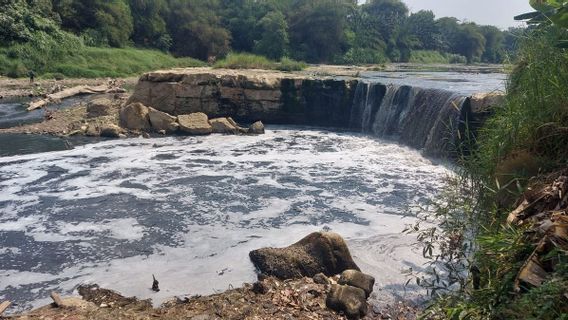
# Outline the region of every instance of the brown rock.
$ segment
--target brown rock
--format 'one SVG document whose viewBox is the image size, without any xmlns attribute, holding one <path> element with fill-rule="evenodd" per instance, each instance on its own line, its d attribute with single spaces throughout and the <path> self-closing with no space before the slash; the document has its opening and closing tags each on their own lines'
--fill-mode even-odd
<svg viewBox="0 0 568 320">
<path fill-rule="evenodd" d="M 133 103 L 122 108 L 120 112 L 120 119 L 123 126 L 128 129 L 135 130 L 146 130 L 150 128 L 149 113 L 149 109 L 144 105 L 140 103 Z"/>
<path fill-rule="evenodd" d="M 112 106 L 112 101 L 109 99 L 105 98 L 101 98 L 99 99 L 95 99 L 91 101 L 87 104 L 87 118 L 94 118 L 103 116 L 107 116 L 111 114 Z"/>
<path fill-rule="evenodd" d="M 179 129 L 179 125 L 177 122 L 177 118 L 167 113 L 157 110 L 153 108 L 149 107 L 149 120 L 152 128 L 157 131 L 175 132 Z"/>
<path fill-rule="evenodd" d="M 322 273 L 317 273 L 313 278 L 313 279 L 316 284 L 327 285 L 331 284 L 331 282 L 327 276 Z"/>
<path fill-rule="evenodd" d="M 253 134 L 263 134 L 265 133 L 265 129 L 264 124 L 260 121 L 258 121 L 254 123 L 249 127 L 248 133 Z"/>
<path fill-rule="evenodd" d="M 120 136 L 123 132 L 122 128 L 114 124 L 106 124 L 101 127 L 100 132 L 100 136 L 104 137 L 113 138 L 120 138 Z"/>
<path fill-rule="evenodd" d="M 341 285 L 347 285 L 359 288 L 365 291 L 366 297 L 368 297 L 372 293 L 374 284 L 375 282 L 375 278 L 369 275 L 363 273 L 357 270 L 347 270 L 342 273 L 340 278 L 338 282 Z"/>
<path fill-rule="evenodd" d="M 367 314 L 368 310 L 365 293 L 362 289 L 350 286 L 342 285 L 332 285 L 326 301 L 327 307 L 333 310 L 344 313 L 348 319 L 359 319 L 363 317 Z"/>
<path fill-rule="evenodd" d="M 239 131 L 237 127 L 233 124 L 226 118 L 217 118 L 209 121 L 212 127 L 213 133 L 232 134 L 237 134 Z"/>
<path fill-rule="evenodd" d="M 260 272 L 270 276 L 274 276 L 281 279 L 292 279 L 304 277 L 312 277 L 319 273 L 329 276 L 341 273 L 345 270 L 351 269 L 360 270 L 352 258 L 348 248 L 342 237 L 335 233 L 317 232 L 309 235 L 298 242 L 286 248 L 267 248 L 251 251 L 249 256 L 253 263 Z"/>
<path fill-rule="evenodd" d="M 212 126 L 209 123 L 207 115 L 203 113 L 193 113 L 188 115 L 182 115 L 178 116 L 178 122 L 180 126 L 180 130 L 188 134 L 195 135 L 204 135 L 211 134 L 213 130 Z"/>
</svg>

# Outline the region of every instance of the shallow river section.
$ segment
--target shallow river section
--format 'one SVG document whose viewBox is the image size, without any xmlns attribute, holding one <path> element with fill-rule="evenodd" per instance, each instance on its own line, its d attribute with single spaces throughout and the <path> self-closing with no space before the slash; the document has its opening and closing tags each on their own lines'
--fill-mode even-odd
<svg viewBox="0 0 568 320">
<path fill-rule="evenodd" d="M 207 294 L 255 281 L 256 274 L 247 254 L 251 250 L 267 246 L 287 246 L 313 231 L 331 230 L 345 237 L 359 266 L 377 278 L 375 300 L 387 302 L 400 298 L 416 298 L 420 291 L 415 287 L 404 287 L 407 278 L 400 272 L 411 267 L 415 270 L 422 268 L 421 250 L 412 247 L 416 237 L 401 233 L 406 224 L 413 223 L 414 205 L 425 205 L 437 195 L 451 171 L 422 157 L 418 151 L 363 135 L 333 132 L 324 130 L 273 127 L 263 136 L 241 136 L 177 137 L 108 141 L 76 147 L 72 150 L 0 158 L 0 300 L 8 299 L 15 302 L 19 310 L 46 303 L 51 290 L 69 294 L 81 283 L 94 283 L 159 303 L 172 296 Z M 153 273 L 159 281 L 162 291 L 156 294 L 150 291 Z"/>
</svg>

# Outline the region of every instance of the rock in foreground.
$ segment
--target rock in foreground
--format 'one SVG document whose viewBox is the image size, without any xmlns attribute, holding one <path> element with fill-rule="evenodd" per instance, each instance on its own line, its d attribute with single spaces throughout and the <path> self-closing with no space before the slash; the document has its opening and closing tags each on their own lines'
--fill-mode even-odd
<svg viewBox="0 0 568 320">
<path fill-rule="evenodd" d="M 351 269 L 356 270 L 360 270 L 353 260 L 344 239 L 339 234 L 324 232 L 317 232 L 309 235 L 298 242 L 286 248 L 267 248 L 251 251 L 249 254 L 250 258 L 257 269 L 263 274 L 269 276 L 273 276 L 282 279 L 295 279 L 305 277 L 312 277 L 319 273 L 331 276 L 342 273 L 343 271 Z"/>
<path fill-rule="evenodd" d="M 203 113 L 193 113 L 188 115 L 182 115 L 178 116 L 178 122 L 180 126 L 180 130 L 185 133 L 192 135 L 205 135 L 210 134 L 214 131 L 212 127 L 208 120 L 208 116 Z"/>
</svg>

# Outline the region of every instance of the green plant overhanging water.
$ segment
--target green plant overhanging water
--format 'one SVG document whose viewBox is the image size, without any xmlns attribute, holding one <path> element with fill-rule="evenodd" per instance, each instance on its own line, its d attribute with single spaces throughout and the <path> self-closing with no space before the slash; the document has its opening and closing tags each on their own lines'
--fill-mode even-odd
<svg viewBox="0 0 568 320">
<path fill-rule="evenodd" d="M 443 222 L 436 227 L 428 227 L 422 222 L 408 229 L 417 234 L 425 256 L 429 259 L 430 273 L 413 274 L 419 283 L 437 296 L 433 303 L 421 316 L 425 319 L 567 319 L 568 300 L 565 289 L 568 285 L 568 261 L 566 252 L 554 252 L 554 259 L 560 260 L 560 267 L 545 284 L 524 294 L 514 293 L 514 281 L 522 265 L 536 247 L 524 229 L 505 225 L 506 215 L 534 175 L 545 174 L 568 166 L 568 69 L 568 52 L 556 45 L 558 40 L 566 38 L 566 30 L 551 25 L 535 30 L 523 39 L 516 68 L 509 79 L 506 100 L 495 112 L 476 136 L 465 134 L 467 154 L 456 157 L 460 165 L 456 176 L 450 181 L 447 189 L 430 208 L 434 213 L 421 220 Z"/>
</svg>

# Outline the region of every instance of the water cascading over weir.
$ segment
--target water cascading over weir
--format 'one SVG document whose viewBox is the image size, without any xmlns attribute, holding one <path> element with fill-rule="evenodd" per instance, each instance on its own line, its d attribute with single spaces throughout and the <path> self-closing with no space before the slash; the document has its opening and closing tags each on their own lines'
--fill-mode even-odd
<svg viewBox="0 0 568 320">
<path fill-rule="evenodd" d="M 461 123 L 466 120 L 461 115 L 468 97 L 463 95 L 440 89 L 431 89 L 375 83 L 358 82 L 356 89 L 350 116 L 349 129 L 363 132 L 377 137 L 391 139 L 420 150 L 430 155 L 443 155 L 454 149 Z"/>
<path fill-rule="evenodd" d="M 175 115 L 204 111 L 210 117 L 232 117 L 239 122 L 250 122 L 261 120 L 267 124 L 302 125 L 346 129 L 398 142 L 423 151 L 430 156 L 449 156 L 455 149 L 468 117 L 470 117 L 469 96 L 445 90 L 378 83 L 356 79 L 341 79 L 326 77 L 315 78 L 303 75 L 264 71 L 230 70 L 175 70 L 149 73 L 142 76 L 129 102 L 138 102 Z"/>
</svg>

